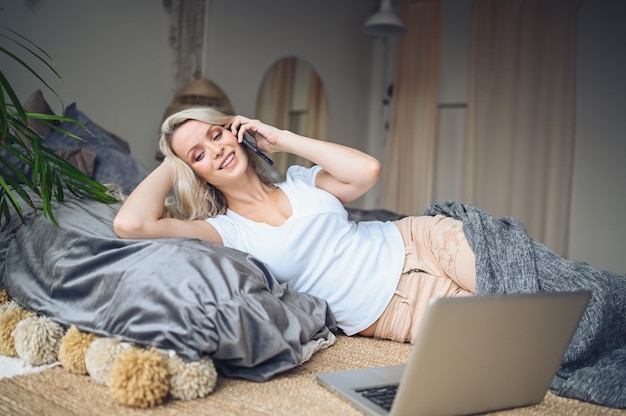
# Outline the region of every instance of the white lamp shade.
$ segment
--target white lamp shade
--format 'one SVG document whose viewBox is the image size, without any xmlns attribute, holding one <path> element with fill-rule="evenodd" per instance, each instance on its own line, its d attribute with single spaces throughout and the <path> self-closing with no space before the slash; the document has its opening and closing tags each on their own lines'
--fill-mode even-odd
<svg viewBox="0 0 626 416">
<path fill-rule="evenodd" d="M 382 37 L 395 37 L 403 35 L 406 31 L 406 29 L 402 21 L 391 9 L 391 0 L 383 0 L 379 11 L 373 15 L 364 23 L 363 30 L 364 33 L 371 36 Z"/>
</svg>

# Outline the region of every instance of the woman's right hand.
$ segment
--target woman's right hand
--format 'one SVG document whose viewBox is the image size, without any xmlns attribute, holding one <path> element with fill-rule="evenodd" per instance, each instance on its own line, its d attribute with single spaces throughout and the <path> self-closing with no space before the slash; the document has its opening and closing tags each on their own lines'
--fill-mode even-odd
<svg viewBox="0 0 626 416">
<path fill-rule="evenodd" d="M 261 150 L 269 153 L 280 152 L 290 153 L 304 158 L 324 168 L 316 178 L 316 186 L 333 194 L 343 203 L 348 203 L 360 197 L 374 185 L 380 176 L 381 168 L 380 162 L 371 156 L 354 148 L 327 141 L 305 137 L 287 130 L 282 130 L 264 123 L 259 120 L 250 119 L 243 116 L 236 116 L 229 127 L 232 133 L 237 132 L 239 143 L 243 140 L 244 134 L 247 130 L 255 137 L 257 146 Z"/>
<path fill-rule="evenodd" d="M 175 162 L 166 157 L 162 163 L 149 174 L 132 192 L 124 202 L 114 220 L 113 229 L 120 238 L 164 238 L 179 237 L 196 238 L 216 243 L 222 244 L 221 238 L 213 226 L 203 220 L 189 221 L 163 217 L 165 202 L 168 195 L 173 188 L 175 177 Z"/>
</svg>

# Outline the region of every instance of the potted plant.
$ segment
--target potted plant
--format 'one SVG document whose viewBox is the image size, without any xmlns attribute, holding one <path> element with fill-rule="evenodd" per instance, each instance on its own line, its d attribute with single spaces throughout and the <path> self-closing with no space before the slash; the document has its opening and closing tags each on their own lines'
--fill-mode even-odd
<svg viewBox="0 0 626 416">
<path fill-rule="evenodd" d="M 0 67 L 0 230 L 10 222 L 12 210 L 23 220 L 24 214 L 22 207 L 24 203 L 34 209 L 41 209 L 44 215 L 56 224 L 52 201 L 63 201 L 67 192 L 80 197 L 93 199 L 107 203 L 114 202 L 115 198 L 109 192 L 107 187 L 92 179 L 53 151 L 42 145 L 40 135 L 29 126 L 28 120 L 38 120 L 56 131 L 62 131 L 78 140 L 83 139 L 58 128 L 57 123 L 64 121 L 80 123 L 67 117 L 29 112 L 24 109 L 10 83 Z M 16 62 L 55 95 L 59 96 L 38 72 L 26 60 L 30 59 L 42 63 L 45 71 L 58 78 L 60 77 L 47 53 L 18 33 L 0 24 L 0 53 Z"/>
</svg>

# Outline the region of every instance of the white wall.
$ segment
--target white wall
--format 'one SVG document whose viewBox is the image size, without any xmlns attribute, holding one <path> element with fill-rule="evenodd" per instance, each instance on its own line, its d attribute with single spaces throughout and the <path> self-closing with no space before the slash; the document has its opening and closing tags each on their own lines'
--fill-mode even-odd
<svg viewBox="0 0 626 416">
<path fill-rule="evenodd" d="M 439 108 L 437 134 L 436 163 L 434 194 L 434 201 L 455 200 L 462 200 L 462 172 L 464 148 L 465 126 L 467 110 L 468 76 L 470 33 L 470 27 L 471 1 L 442 0 L 442 22 L 443 32 L 441 38 L 440 78 L 439 83 Z"/>
<path fill-rule="evenodd" d="M 148 169 L 156 165 L 154 157 L 159 124 L 164 110 L 171 97 L 170 81 L 172 72 L 172 54 L 168 44 L 169 18 L 160 1 L 150 0 L 112 1 L 54 0 L 25 1 L 1 0 L 0 21 L 42 47 L 54 60 L 64 82 L 51 83 L 63 100 L 62 104 L 32 77 L 26 75 L 24 71 L 12 65 L 3 66 L 9 80 L 17 90 L 18 96 L 24 100 L 37 88 L 41 88 L 56 113 L 61 115 L 63 107 L 77 101 L 78 108 L 100 125 L 129 141 L 133 155 Z"/>
<path fill-rule="evenodd" d="M 626 2 L 619 0 L 583 0 L 578 14 L 576 106 L 576 130 L 568 258 L 586 262 L 598 267 L 618 273 L 626 273 L 626 146 L 626 49 L 623 42 L 626 37 Z M 471 7 L 469 0 L 442 0 L 443 24 L 440 94 L 441 111 L 440 130 L 444 137 L 442 152 L 446 158 L 445 166 L 452 165 L 462 149 L 463 129 L 457 127 L 463 124 L 463 107 L 444 108 L 449 104 L 465 103 L 467 99 L 467 72 Z M 459 177 L 452 168 L 452 174 L 442 176 L 438 188 L 445 189 L 445 194 L 437 195 L 437 199 L 460 198 L 460 184 L 448 181 L 449 177 Z"/>
<path fill-rule="evenodd" d="M 569 248 L 568 257 L 621 274 L 626 273 L 626 172 L 626 52 L 624 44 L 626 37 L 626 2 L 619 0 L 584 0 L 579 8 L 577 50 L 577 102 L 575 152 L 572 189 Z M 467 97 L 467 74 L 471 1 L 442 0 L 443 24 L 440 93 L 441 112 L 440 116 L 441 154 L 446 156 L 446 166 L 453 165 L 462 150 L 464 108 L 453 105 L 466 103 Z M 436 195 L 436 199 L 460 199 L 460 184 L 449 179 L 460 177 L 454 168 L 448 171 L 437 172 L 437 191 L 446 189 Z"/>
<path fill-rule="evenodd" d="M 35 41 L 53 56 L 64 79 L 64 84 L 55 83 L 66 104 L 76 101 L 81 109 L 96 121 L 129 141 L 134 155 L 148 168 L 155 167 L 154 153 L 158 128 L 164 110 L 172 96 L 172 53 L 168 44 L 169 18 L 160 0 L 105 1 L 53 0 L 24 1 L 0 0 L 0 21 Z M 373 97 L 377 97 L 375 77 L 381 70 L 380 45 L 360 33 L 361 24 L 374 10 L 375 0 L 208 0 L 208 26 L 205 75 L 223 88 L 239 113 L 254 115 L 256 111 L 256 94 L 266 70 L 280 57 L 294 55 L 304 58 L 318 71 L 328 94 L 331 114 L 330 136 L 332 140 L 364 149 L 371 147 Z M 583 0 L 579 15 L 576 147 L 571 218 L 570 257 L 616 272 L 626 273 L 626 223 L 624 219 L 626 171 L 626 119 L 624 115 L 626 95 L 626 48 L 622 45 L 626 35 L 626 2 L 619 0 Z M 465 101 L 469 6 L 470 0 L 443 0 L 442 103 L 455 103 Z M 26 98 L 35 88 L 35 81 L 3 62 L 2 67 L 22 98 Z M 47 94 L 47 98 L 59 109 L 59 105 Z"/>
<path fill-rule="evenodd" d="M 584 0 L 579 13 L 577 71 L 577 113 L 575 159 L 573 177 L 569 257 L 619 273 L 626 274 L 626 50 L 624 42 L 626 38 L 626 2 L 619 0 Z"/>
<path fill-rule="evenodd" d="M 236 112 L 251 116 L 256 114 L 257 94 L 265 74 L 275 61 L 287 56 L 297 56 L 307 61 L 320 76 L 328 98 L 331 117 L 329 135 L 331 140 L 365 149 L 367 129 L 368 89 L 372 40 L 361 34 L 361 26 L 372 11 L 373 0 L 318 0 L 314 1 L 296 0 L 251 1 L 247 0 L 209 0 L 207 46 L 205 68 L 206 76 L 219 85 L 229 96 Z"/>
<path fill-rule="evenodd" d="M 160 0 L 119 0 L 97 1 L 65 0 L 42 0 L 29 2 L 35 6 L 28 10 L 24 1 L 0 0 L 0 21 L 17 30 L 45 49 L 55 60 L 65 81 L 62 85 L 53 84 L 67 104 L 76 101 L 79 108 L 100 124 L 129 141 L 134 155 L 149 169 L 157 166 L 154 157 L 158 128 L 164 110 L 172 97 L 172 51 L 168 43 L 169 17 Z M 331 114 L 330 137 L 335 141 L 362 148 L 366 146 L 369 73 L 372 40 L 361 34 L 360 27 L 374 9 L 375 0 L 318 0 L 314 2 L 303 0 L 248 1 L 244 0 L 207 0 L 207 34 L 205 76 L 215 82 L 226 92 L 237 112 L 255 117 L 257 93 L 265 73 L 274 62 L 283 56 L 296 55 L 311 63 L 320 76 L 328 95 Z M 36 88 L 34 79 L 24 77 L 23 71 L 4 67 L 21 98 L 25 99 Z M 58 114 L 62 105 L 53 101 L 51 94 L 46 94 Z"/>
</svg>

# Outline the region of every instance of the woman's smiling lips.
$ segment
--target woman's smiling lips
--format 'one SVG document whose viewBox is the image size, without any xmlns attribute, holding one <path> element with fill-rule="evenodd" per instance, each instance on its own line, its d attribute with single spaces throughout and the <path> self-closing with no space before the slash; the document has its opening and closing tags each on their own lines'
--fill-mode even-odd
<svg viewBox="0 0 626 416">
<path fill-rule="evenodd" d="M 233 161 L 235 156 L 234 152 L 227 156 L 220 166 L 220 170 L 225 168 Z"/>
</svg>

